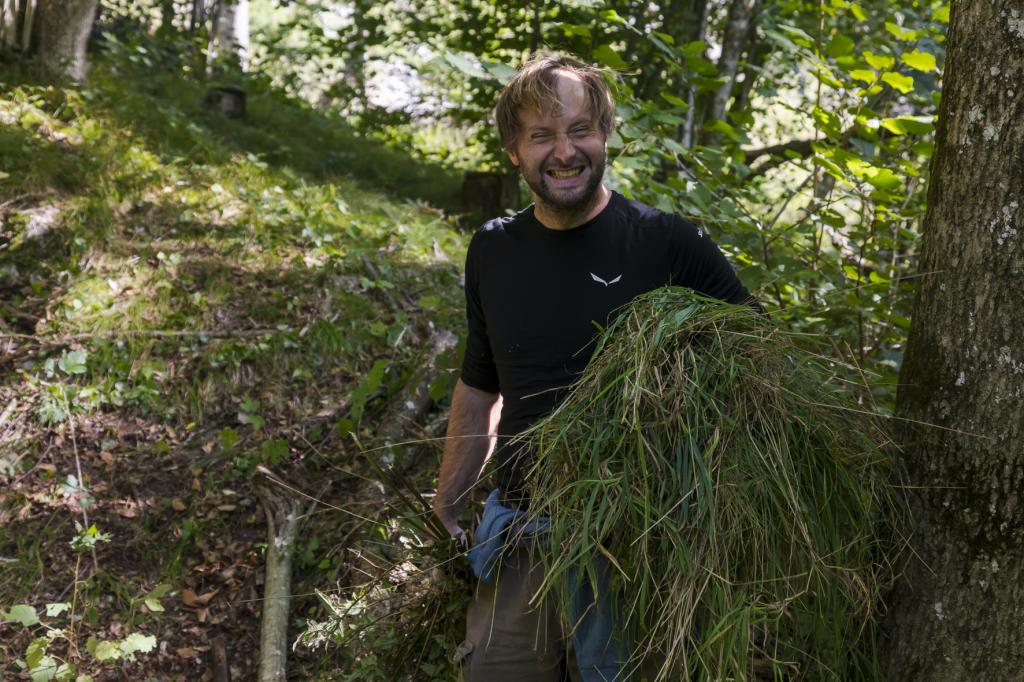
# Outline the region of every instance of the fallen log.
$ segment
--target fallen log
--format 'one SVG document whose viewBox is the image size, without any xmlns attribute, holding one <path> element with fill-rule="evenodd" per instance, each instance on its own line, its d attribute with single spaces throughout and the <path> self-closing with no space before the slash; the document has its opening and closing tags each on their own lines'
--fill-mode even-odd
<svg viewBox="0 0 1024 682">
<path fill-rule="evenodd" d="M 252 485 L 262 504 L 267 518 L 268 540 L 262 614 L 258 676 L 259 682 L 285 682 L 288 644 L 288 628 L 291 594 L 292 558 L 302 520 L 311 513 L 316 502 L 307 502 L 291 492 L 291 488 L 266 467 L 258 466 Z"/>
</svg>

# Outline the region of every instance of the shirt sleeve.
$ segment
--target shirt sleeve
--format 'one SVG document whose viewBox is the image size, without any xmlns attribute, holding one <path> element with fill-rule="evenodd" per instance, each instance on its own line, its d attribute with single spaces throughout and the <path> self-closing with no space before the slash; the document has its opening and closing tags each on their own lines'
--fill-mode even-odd
<svg viewBox="0 0 1024 682">
<path fill-rule="evenodd" d="M 701 294 L 735 304 L 755 304 L 750 294 L 740 281 L 733 268 L 719 248 L 705 231 L 691 222 L 676 216 L 672 216 L 675 239 L 677 247 L 673 267 L 673 285 L 688 287 Z"/>
<path fill-rule="evenodd" d="M 486 321 L 480 296 L 480 246 L 478 233 L 472 240 L 467 251 L 465 283 L 466 312 L 468 333 L 461 371 L 461 380 L 469 386 L 490 393 L 499 393 L 499 381 L 488 334 Z"/>
</svg>

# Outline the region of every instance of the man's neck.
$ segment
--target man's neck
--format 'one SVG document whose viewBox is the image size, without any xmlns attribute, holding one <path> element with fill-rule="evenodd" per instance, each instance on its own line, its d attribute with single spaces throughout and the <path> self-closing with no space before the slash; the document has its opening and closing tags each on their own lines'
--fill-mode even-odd
<svg viewBox="0 0 1024 682">
<path fill-rule="evenodd" d="M 540 223 L 549 229 L 556 230 L 569 230 L 584 224 L 599 214 L 609 203 L 612 193 L 602 184 L 594 195 L 594 199 L 589 205 L 574 211 L 565 211 L 549 205 L 544 202 L 538 196 L 534 195 L 534 216 Z"/>
</svg>

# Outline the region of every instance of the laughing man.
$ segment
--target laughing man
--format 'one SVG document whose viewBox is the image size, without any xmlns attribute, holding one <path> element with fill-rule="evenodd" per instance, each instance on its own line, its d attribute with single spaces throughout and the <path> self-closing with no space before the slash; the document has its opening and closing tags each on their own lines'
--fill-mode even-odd
<svg viewBox="0 0 1024 682">
<path fill-rule="evenodd" d="M 531 59 L 503 89 L 494 111 L 502 145 L 532 192 L 533 205 L 513 216 L 493 219 L 478 230 L 468 248 L 465 283 L 469 335 L 460 379 L 455 386 L 434 511 L 452 535 L 466 542 L 457 517 L 487 458 L 489 417 L 500 396 L 502 401 L 495 453 L 497 487 L 489 496 L 470 557 L 480 581 L 467 617 L 467 638 L 459 650 L 466 681 L 475 682 L 553 682 L 561 680 L 625 680 L 626 674 L 619 646 L 611 645 L 613 627 L 579 628 L 567 638 L 554 606 L 531 604 L 544 573 L 526 547 L 502 547 L 502 530 L 519 518 L 526 505 L 523 477 L 531 462 L 530 453 L 510 440 L 556 408 L 589 359 L 597 323 L 605 327 L 611 313 L 642 293 L 667 285 L 679 285 L 737 304 L 751 298 L 718 248 L 701 228 L 683 219 L 625 198 L 604 185 L 607 140 L 613 129 L 613 102 L 602 71 L 570 58 L 542 54 Z"/>
</svg>

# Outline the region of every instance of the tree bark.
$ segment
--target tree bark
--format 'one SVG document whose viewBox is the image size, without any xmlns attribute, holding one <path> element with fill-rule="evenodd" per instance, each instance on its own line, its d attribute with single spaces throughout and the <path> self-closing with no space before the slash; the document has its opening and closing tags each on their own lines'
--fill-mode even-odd
<svg viewBox="0 0 1024 682">
<path fill-rule="evenodd" d="M 883 624 L 882 658 L 889 680 L 1019 680 L 1024 664 L 1024 469 L 1024 244 L 1024 10 L 1018 0 L 966 0 L 953 3 L 945 76 L 920 267 L 921 277 L 900 382 L 896 413 L 905 420 L 899 437 L 904 447 L 915 527 L 911 542 L 916 556 L 889 601 L 889 612 Z"/>
<path fill-rule="evenodd" d="M 18 44 L 17 18 L 18 14 L 18 0 L 0 0 L 0 48 L 15 48 Z"/>
<path fill-rule="evenodd" d="M 26 52 L 35 47 L 33 37 L 37 35 L 36 17 L 38 6 L 38 0 L 0 0 L 0 47 L 24 51 Z"/>
<path fill-rule="evenodd" d="M 284 488 L 276 484 L 280 479 L 261 465 L 257 470 L 253 485 L 264 509 L 268 528 L 268 541 L 261 627 L 258 678 L 259 682 L 284 682 L 287 677 L 288 632 L 291 597 L 292 561 L 302 519 L 312 513 L 312 506 L 306 504 Z"/>
<path fill-rule="evenodd" d="M 46 71 L 55 75 L 61 75 L 80 82 L 86 77 L 86 47 L 96 12 L 97 0 L 43 0 L 40 7 L 41 39 L 39 51 L 41 64 Z"/>
<path fill-rule="evenodd" d="M 194 33 L 200 29 L 203 26 L 206 19 L 206 10 L 204 0 L 193 0 L 191 16 L 190 30 Z"/>
<path fill-rule="evenodd" d="M 212 71 L 217 71 L 217 63 L 244 71 L 247 69 L 250 45 L 249 14 L 248 0 L 219 0 L 210 37 L 209 56 Z"/>
<path fill-rule="evenodd" d="M 722 50 L 717 66 L 719 77 L 726 79 L 714 94 L 704 118 L 705 122 L 724 118 L 728 101 L 732 93 L 741 56 L 747 44 L 755 16 L 759 15 L 759 7 L 761 0 L 733 0 L 730 4 L 727 25 L 723 35 Z"/>
</svg>

